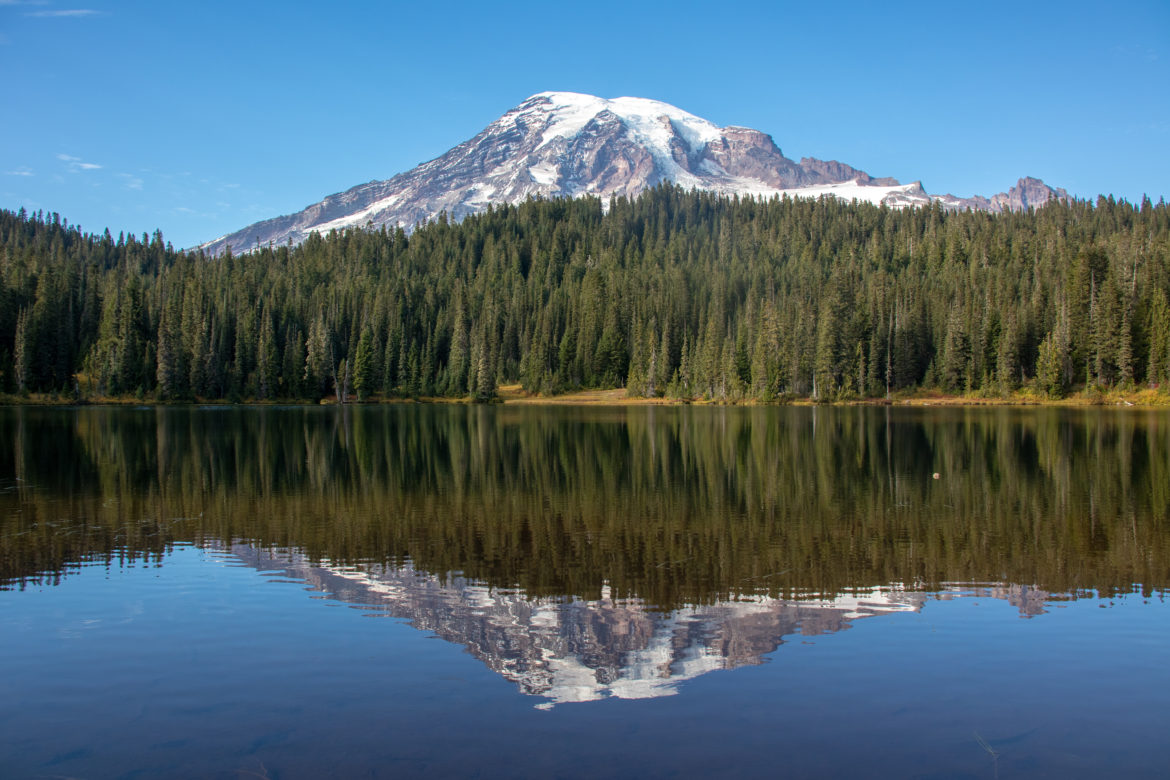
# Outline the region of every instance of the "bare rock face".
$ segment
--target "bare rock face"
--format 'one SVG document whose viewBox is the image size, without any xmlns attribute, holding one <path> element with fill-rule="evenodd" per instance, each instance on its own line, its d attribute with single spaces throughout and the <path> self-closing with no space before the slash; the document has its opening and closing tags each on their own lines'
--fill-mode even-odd
<svg viewBox="0 0 1170 780">
<path fill-rule="evenodd" d="M 704 148 L 704 158 L 731 176 L 754 179 L 777 189 L 799 187 L 805 178 L 799 166 L 784 156 L 769 135 L 748 128 L 728 127 L 723 130 L 721 137 L 710 143 Z"/>
<path fill-rule="evenodd" d="M 815 174 L 828 181 L 858 181 L 863 184 L 868 184 L 876 186 L 895 186 L 900 183 L 893 177 L 873 178 L 864 172 L 837 161 L 824 161 L 813 158 L 802 158 L 799 165 L 804 169 Z"/>
<path fill-rule="evenodd" d="M 1001 210 L 1024 210 L 1041 206 L 1053 199 L 1069 200 L 1069 194 L 1063 189 L 1050 187 L 1040 180 L 1032 177 L 1021 178 L 1006 194 L 1002 193 L 993 197 L 991 202 L 1001 204 Z"/>
<path fill-rule="evenodd" d="M 953 209 L 967 209 L 1000 213 L 1007 211 L 1022 211 L 1031 208 L 1038 208 L 1052 200 L 1071 200 L 1070 195 L 1063 188 L 1053 188 L 1036 178 L 1026 177 L 1018 180 L 1017 184 L 1006 192 L 1002 192 L 988 198 L 980 196 L 968 198 L 959 198 L 950 195 L 936 197 L 945 207 Z"/>
<path fill-rule="evenodd" d="M 1066 194 L 1035 179 L 1023 179 L 1011 190 L 988 199 L 928 195 L 918 182 L 903 186 L 893 178 L 876 178 L 841 162 L 802 158 L 799 163 L 785 157 L 770 135 L 746 127 L 720 127 L 668 104 L 639 98 L 604 99 L 575 93 L 549 92 L 534 95 L 496 120 L 474 137 L 429 162 L 384 181 L 373 181 L 328 197 L 297 213 L 266 220 L 198 247 L 215 256 L 229 249 L 239 252 L 270 244 L 300 243 L 311 233 L 354 227 L 399 227 L 409 230 L 444 213 L 454 221 L 487 209 L 490 204 L 517 203 L 534 196 L 544 198 L 595 196 L 607 203 L 611 197 L 633 197 L 663 182 L 730 195 L 750 196 L 835 197 L 897 207 L 940 203 L 947 208 L 997 211 L 1034 207 Z"/>
</svg>

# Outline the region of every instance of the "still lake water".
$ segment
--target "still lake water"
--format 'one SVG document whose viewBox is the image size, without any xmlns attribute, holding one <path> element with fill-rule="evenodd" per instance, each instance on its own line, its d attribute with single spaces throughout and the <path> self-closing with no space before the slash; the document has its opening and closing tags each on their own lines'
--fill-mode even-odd
<svg viewBox="0 0 1170 780">
<path fill-rule="evenodd" d="M 1170 413 L 1128 410 L 835 408 L 530 408 L 403 405 L 374 408 L 0 408 L 0 776 L 7 777 L 913 777 L 1167 777 L 1170 762 Z"/>
</svg>

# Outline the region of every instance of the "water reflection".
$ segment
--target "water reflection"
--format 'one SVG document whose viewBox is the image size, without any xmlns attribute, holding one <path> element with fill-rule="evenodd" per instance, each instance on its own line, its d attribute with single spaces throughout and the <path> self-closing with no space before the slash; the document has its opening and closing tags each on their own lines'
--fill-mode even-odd
<svg viewBox="0 0 1170 780">
<path fill-rule="evenodd" d="M 793 636 L 805 639 L 848 629 L 855 621 L 877 616 L 920 611 L 928 600 L 973 597 L 1003 599 L 1016 606 L 1025 618 L 1042 614 L 1053 594 L 1022 586 L 951 586 L 930 594 L 900 586 L 879 587 L 826 597 L 807 595 L 799 601 L 757 596 L 661 611 L 638 599 L 617 599 L 605 586 L 597 599 L 533 598 L 519 590 L 493 588 L 456 575 L 441 578 L 408 565 L 351 566 L 312 561 L 296 551 L 260 549 L 239 543 L 229 550 L 237 559 L 263 573 L 295 578 L 339 601 L 363 607 L 366 614 L 405 619 L 414 627 L 461 646 L 492 670 L 516 684 L 522 693 L 546 699 L 538 708 L 608 698 L 641 699 L 675 695 L 681 683 L 707 673 L 761 663 Z"/>
<path fill-rule="evenodd" d="M 157 558 L 176 542 L 231 544 L 242 540 L 347 565 L 410 565 L 435 576 L 455 571 L 495 589 L 520 589 L 531 598 L 634 599 L 667 610 L 751 597 L 791 600 L 910 583 L 914 589 L 939 590 L 946 582 L 1001 582 L 1036 586 L 1048 592 L 1155 590 L 1170 582 L 1170 418 L 1165 412 L 977 409 L 686 408 L 538 409 L 401 406 L 337 408 L 1 409 L 0 414 L 0 580 L 17 587 L 30 581 L 53 581 L 81 561 Z"/>
<path fill-rule="evenodd" d="M 527 409 L 401 406 L 392 408 L 0 409 L 0 587 L 30 591 L 2 593 L 3 687 L 13 706 L 0 710 L 0 763 L 12 776 L 473 776 L 503 755 L 515 776 L 664 776 L 775 776 L 778 770 L 799 776 L 1162 776 L 1168 759 L 1160 728 L 1167 705 L 1165 600 L 1105 595 L 1162 592 L 1170 578 L 1170 414 L 1121 410 L 719 409 Z M 602 698 L 597 707 L 558 706 Z"/>
</svg>

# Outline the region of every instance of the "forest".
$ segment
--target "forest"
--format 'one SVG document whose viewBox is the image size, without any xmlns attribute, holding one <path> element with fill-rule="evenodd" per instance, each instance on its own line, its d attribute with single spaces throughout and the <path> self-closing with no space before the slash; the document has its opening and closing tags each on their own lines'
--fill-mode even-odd
<svg viewBox="0 0 1170 780">
<path fill-rule="evenodd" d="M 1052 202 L 1037 210 L 999 214 L 946 211 L 940 207 L 896 209 L 825 199 L 740 199 L 662 185 L 634 199 L 533 200 L 453 222 L 444 217 L 413 229 L 352 229 L 311 236 L 300 245 L 243 247 L 219 257 L 174 249 L 161 235 L 89 234 L 55 214 L 0 211 L 0 391 L 11 397 L 96 401 L 118 399 L 264 401 L 372 400 L 444 397 L 491 401 L 504 383 L 546 396 L 586 388 L 625 388 L 627 395 L 727 402 L 882 398 L 918 390 L 1005 397 L 1022 390 L 1058 399 L 1071 393 L 1170 385 L 1170 215 L 1164 202 L 1113 200 Z"/>
</svg>

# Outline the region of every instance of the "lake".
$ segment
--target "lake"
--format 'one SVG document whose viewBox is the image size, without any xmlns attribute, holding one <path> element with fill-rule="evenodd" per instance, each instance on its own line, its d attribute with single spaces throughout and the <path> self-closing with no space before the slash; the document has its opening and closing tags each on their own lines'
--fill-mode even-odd
<svg viewBox="0 0 1170 780">
<path fill-rule="evenodd" d="M 0 701 L 0 777 L 407 777 L 1165 777 L 1170 771 L 1170 608 L 1170 412 L 1131 409 L 726 407 L 531 407 L 410 405 L 341 407 L 0 408 Z"/>
</svg>

